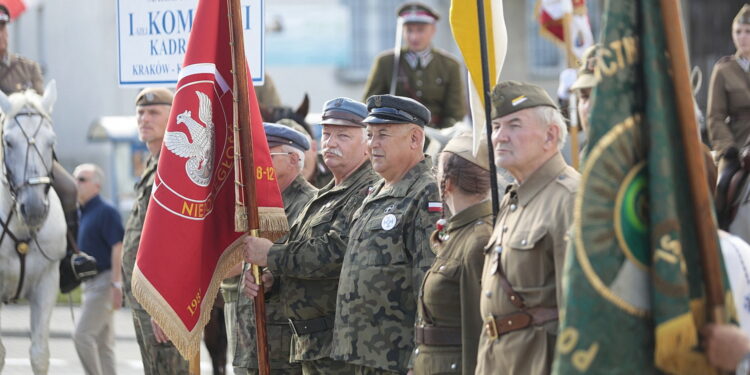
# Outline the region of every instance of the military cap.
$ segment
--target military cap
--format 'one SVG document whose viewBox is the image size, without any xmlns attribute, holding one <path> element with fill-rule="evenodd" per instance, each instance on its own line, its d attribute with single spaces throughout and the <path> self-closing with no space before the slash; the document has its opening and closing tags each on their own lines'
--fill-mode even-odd
<svg viewBox="0 0 750 375">
<path fill-rule="evenodd" d="M 549 106 L 557 109 L 557 106 L 547 92 L 539 86 L 528 83 L 516 81 L 504 81 L 496 85 L 492 94 L 492 119 L 502 117 L 520 110 L 540 106 Z"/>
<path fill-rule="evenodd" d="M 397 12 L 398 16 L 403 19 L 404 23 L 427 23 L 432 24 L 439 20 L 439 14 L 427 5 L 419 2 L 409 2 L 400 7 Z"/>
<path fill-rule="evenodd" d="M 356 127 L 365 127 L 365 125 L 362 121 L 368 116 L 368 109 L 363 103 L 344 97 L 340 97 L 328 101 L 324 104 L 321 125 L 336 125 Z"/>
<path fill-rule="evenodd" d="M 369 112 L 369 116 L 362 121 L 367 124 L 398 124 L 411 123 L 423 127 L 429 123 L 431 116 L 430 110 L 414 99 L 404 97 L 385 94 L 386 95 L 376 95 L 370 96 L 367 100 L 367 109 Z"/>
<path fill-rule="evenodd" d="M 1 4 L 0 5 L 0 24 L 8 23 L 10 20 L 10 14 L 8 9 L 5 5 Z"/>
<path fill-rule="evenodd" d="M 463 132 L 452 139 L 447 143 L 442 152 L 450 152 L 476 165 L 485 170 L 489 170 L 489 164 L 488 149 L 486 141 L 480 142 L 479 148 L 476 157 L 473 152 L 473 135 L 469 132 Z"/>
<path fill-rule="evenodd" d="M 165 88 L 156 87 L 144 88 L 136 97 L 135 102 L 136 107 L 137 106 L 164 105 L 172 105 L 173 97 L 173 93 L 169 90 Z"/>
<path fill-rule="evenodd" d="M 302 133 L 287 126 L 273 123 L 264 123 L 264 129 L 269 147 L 273 147 L 283 145 L 288 145 L 294 147 L 303 151 L 307 151 L 310 147 L 310 143 L 307 137 Z"/>
<path fill-rule="evenodd" d="M 750 24 L 750 4 L 745 4 L 740 10 L 734 19 L 733 23 L 742 24 Z"/>
<path fill-rule="evenodd" d="M 303 134 L 308 136 L 312 136 L 310 130 L 306 128 L 306 127 L 294 120 L 289 118 L 284 118 L 276 121 L 275 123 L 289 127 Z"/>
<path fill-rule="evenodd" d="M 595 75 L 596 58 L 597 52 L 600 48 L 600 46 L 595 44 L 586 49 L 581 59 L 581 65 L 578 70 L 578 77 L 571 87 L 571 90 L 575 90 L 587 88 L 592 88 L 597 85 L 598 81 Z"/>
</svg>

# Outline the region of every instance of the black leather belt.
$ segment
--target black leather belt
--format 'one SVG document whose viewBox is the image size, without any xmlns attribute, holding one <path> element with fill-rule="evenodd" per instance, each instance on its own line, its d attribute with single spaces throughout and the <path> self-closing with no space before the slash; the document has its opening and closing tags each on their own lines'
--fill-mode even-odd
<svg viewBox="0 0 750 375">
<path fill-rule="evenodd" d="M 308 320 L 296 320 L 288 319 L 289 326 L 292 332 L 297 336 L 309 334 L 333 329 L 334 323 L 334 316 L 325 316 L 327 317 L 316 318 Z"/>
</svg>

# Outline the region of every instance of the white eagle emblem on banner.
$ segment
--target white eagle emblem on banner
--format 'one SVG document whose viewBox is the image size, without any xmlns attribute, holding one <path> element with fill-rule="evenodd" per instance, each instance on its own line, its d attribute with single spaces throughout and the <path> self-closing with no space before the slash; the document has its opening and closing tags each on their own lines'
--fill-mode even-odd
<svg viewBox="0 0 750 375">
<path fill-rule="evenodd" d="M 166 132 L 164 140 L 167 149 L 176 155 L 188 159 L 185 167 L 187 174 L 191 181 L 200 186 L 205 187 L 209 184 L 213 170 L 214 128 L 212 120 L 212 106 L 211 101 L 207 95 L 199 91 L 194 91 L 199 99 L 199 110 L 198 119 L 206 125 L 204 126 L 191 117 L 191 111 L 187 110 L 176 116 L 176 123 L 186 125 L 190 134 L 191 142 L 185 133 L 180 131 Z"/>
</svg>

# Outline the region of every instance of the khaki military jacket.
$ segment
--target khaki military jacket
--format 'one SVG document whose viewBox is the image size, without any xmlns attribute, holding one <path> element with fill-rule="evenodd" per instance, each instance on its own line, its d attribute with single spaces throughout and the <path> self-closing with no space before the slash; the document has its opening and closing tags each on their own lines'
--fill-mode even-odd
<svg viewBox="0 0 750 375">
<path fill-rule="evenodd" d="M 713 149 L 719 158 L 731 145 L 741 149 L 750 145 L 750 73 L 743 70 L 737 61 L 737 56 L 726 56 L 719 60 L 714 67 L 709 86 L 707 115 L 709 135 Z"/>
<path fill-rule="evenodd" d="M 29 59 L 11 53 L 7 60 L 0 60 L 0 90 L 7 95 L 29 89 L 34 89 L 40 95 L 44 93 L 43 81 L 39 65 L 35 62 Z"/>
<path fill-rule="evenodd" d="M 486 321 L 488 316 L 498 318 L 520 311 L 511 301 L 500 285 L 500 276 L 496 271 L 499 263 L 513 289 L 520 295 L 527 308 L 543 307 L 558 308 L 562 292 L 561 281 L 567 238 L 566 233 L 572 221 L 572 213 L 580 176 L 574 169 L 566 164 L 561 154 L 557 153 L 519 186 L 514 183 L 508 189 L 503 199 L 495 228 L 486 249 L 485 262 L 482 275 L 482 292 L 480 298 L 480 313 Z M 495 374 L 522 375 L 550 374 L 558 328 L 558 320 L 552 320 L 541 326 L 534 325 L 502 335 L 495 339 L 489 337 L 487 330 L 483 328 L 479 343 L 476 374 Z"/>
<path fill-rule="evenodd" d="M 430 123 L 430 127 L 441 128 L 450 127 L 457 121 L 462 120 L 466 113 L 465 103 L 466 99 L 460 63 L 446 52 L 438 49 L 432 48 L 433 58 L 426 67 L 411 68 L 405 59 L 406 49 L 402 50 L 400 58 L 400 70 L 395 94 L 415 99 L 424 105 L 430 110 L 432 118 Z M 364 102 L 369 96 L 389 93 L 393 71 L 394 51 L 390 50 L 382 53 L 377 57 L 369 76 L 365 89 Z"/>
<path fill-rule="evenodd" d="M 149 157 L 140 179 L 135 186 L 136 200 L 126 223 L 123 241 L 123 258 L 122 262 L 123 278 L 123 291 L 127 302 L 132 309 L 141 310 L 145 310 L 137 301 L 132 294 L 131 281 L 143 227 L 150 198 L 156 170 L 158 165 L 158 155 Z"/>
<path fill-rule="evenodd" d="M 440 215 L 439 211 L 431 212 L 428 208 L 430 202 L 440 202 L 436 181 L 430 170 L 432 165 L 430 158 L 426 157 L 405 174 L 402 179 L 386 189 L 384 180 L 379 181 L 354 215 L 338 287 L 334 329 L 332 358 L 354 364 L 396 372 L 405 372 L 414 348 L 414 327 L 416 315 L 417 295 L 423 277 L 435 258 L 429 244 L 429 238 Z"/>
<path fill-rule="evenodd" d="M 300 368 L 299 364 L 289 363 L 291 335 L 278 290 L 283 286 L 283 280 L 276 278 L 271 290 L 267 292 L 265 301 L 268 343 L 271 369 L 283 369 Z M 254 303 L 239 291 L 239 286 L 235 289 L 237 294 L 237 322 L 235 334 L 237 342 L 232 366 L 253 369 L 258 369 L 257 356 L 257 347 L 254 308 Z M 312 198 L 317 190 L 299 175 L 295 179 L 282 193 L 282 198 L 288 222 L 295 221 L 302 209 Z M 244 264 L 243 271 L 248 269 L 250 265 Z M 241 279 L 239 285 L 243 285 Z"/>
<path fill-rule="evenodd" d="M 283 281 L 280 292 L 285 309 L 285 316 L 292 319 L 296 322 L 328 317 L 332 320 L 335 313 L 337 288 L 339 277 L 348 239 L 350 224 L 354 213 L 359 207 L 369 191 L 379 178 L 372 169 L 370 162 L 366 161 L 338 186 L 333 181 L 317 192 L 316 196 L 305 208 L 292 227 L 287 243 L 274 245 L 268 255 L 268 268 L 278 279 L 280 275 Z M 293 334 L 292 351 L 292 361 L 311 360 L 329 357 L 331 350 L 333 332 L 332 327 L 327 330 L 300 335 Z"/>
<path fill-rule="evenodd" d="M 457 328 L 461 330 L 460 340 L 462 345 L 452 346 L 443 346 L 420 344 L 415 351 L 413 371 L 415 375 L 444 374 L 474 374 L 476 364 L 477 346 L 483 322 L 478 310 L 481 290 L 480 282 L 484 259 L 484 248 L 492 233 L 492 209 L 490 201 L 485 201 L 465 209 L 449 219 L 447 229 L 448 239 L 442 242 L 432 239 L 432 246 L 437 256 L 432 266 L 425 276 L 419 296 L 417 326 Z"/>
</svg>

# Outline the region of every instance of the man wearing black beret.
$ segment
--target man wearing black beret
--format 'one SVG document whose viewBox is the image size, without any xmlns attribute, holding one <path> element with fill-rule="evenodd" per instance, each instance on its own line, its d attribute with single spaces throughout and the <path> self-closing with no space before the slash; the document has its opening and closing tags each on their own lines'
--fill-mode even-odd
<svg viewBox="0 0 750 375">
<path fill-rule="evenodd" d="M 405 374 L 414 348 L 414 327 L 417 304 L 417 294 L 424 275 L 435 259 L 430 247 L 429 238 L 442 211 L 436 180 L 431 172 L 431 159 L 422 153 L 424 142 L 424 126 L 430 122 L 430 111 L 420 103 L 410 98 L 387 95 L 376 95 L 367 99 L 369 115 L 363 122 L 367 124 L 368 145 L 373 168 L 382 179 L 377 182 L 358 210 L 354 213 L 338 287 L 335 316 L 332 358 L 350 363 L 354 366 L 353 374 Z"/>
</svg>

